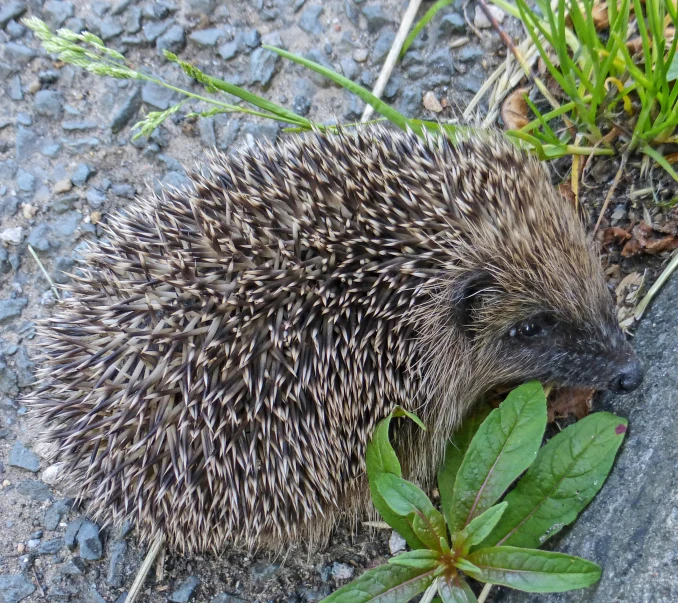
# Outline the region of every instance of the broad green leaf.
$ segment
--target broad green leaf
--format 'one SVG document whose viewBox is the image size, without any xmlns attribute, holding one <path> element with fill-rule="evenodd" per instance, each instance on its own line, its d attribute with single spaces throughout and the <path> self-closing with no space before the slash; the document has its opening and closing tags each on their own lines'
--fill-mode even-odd
<svg viewBox="0 0 678 603">
<path fill-rule="evenodd" d="M 587 416 L 555 436 L 540 450 L 535 461 L 505 500 L 509 507 L 490 536 L 483 541 L 483 546 L 506 545 L 531 548 L 537 548 L 566 525 L 570 524 L 598 493 L 611 469 L 617 452 L 623 440 L 627 427 L 627 421 L 609 413 L 601 412 Z"/>
<path fill-rule="evenodd" d="M 421 136 L 422 132 L 422 128 L 391 107 L 387 104 L 379 99 L 369 91 L 342 75 L 317 63 L 276 47 L 266 45 L 262 45 L 262 47 L 272 51 L 287 59 L 302 65 L 328 78 L 359 97 L 366 103 L 373 107 L 375 111 L 382 115 L 402 130 L 410 129 L 417 134 Z"/>
<path fill-rule="evenodd" d="M 417 568 L 385 564 L 374 569 L 367 571 L 354 581 L 338 590 L 321 602 L 324 603 L 406 603 L 414 596 L 424 591 L 434 581 L 433 570 L 424 570 Z"/>
<path fill-rule="evenodd" d="M 501 518 L 509 503 L 505 501 L 492 507 L 471 521 L 462 532 L 462 538 L 466 545 L 470 547 L 481 542 L 489 536 Z"/>
<path fill-rule="evenodd" d="M 460 428 L 452 436 L 447 444 L 444 461 L 438 472 L 437 478 L 441 501 L 441 508 L 449 525 L 451 516 L 451 506 L 455 481 L 459 469 L 473 437 L 482 423 L 492 410 L 489 404 L 482 403 L 464 420 Z"/>
<path fill-rule="evenodd" d="M 440 553 L 436 551 L 427 549 L 419 549 L 400 554 L 388 560 L 390 564 L 408 567 L 415 567 L 424 570 L 435 570 L 440 564 Z"/>
<path fill-rule="evenodd" d="M 560 553 L 512 547 L 495 547 L 478 550 L 468 556 L 468 561 L 480 568 L 480 572 L 467 572 L 473 579 L 493 584 L 498 584 L 529 592 L 561 592 L 588 587 L 599 580 L 601 573 L 600 567 L 590 561 Z"/>
<path fill-rule="evenodd" d="M 477 603 L 477 598 L 465 580 L 458 575 L 453 578 L 448 580 L 441 577 L 439 580 L 438 592 L 443 603 Z"/>
<path fill-rule="evenodd" d="M 403 537 L 411 548 L 416 549 L 426 548 L 424 544 L 416 535 L 410 522 L 392 511 L 378 491 L 374 481 L 382 474 L 392 474 L 400 478 L 402 474 L 401 467 L 396 454 L 389 440 L 389 429 L 393 414 L 389 415 L 377 424 L 367 448 L 366 455 L 366 466 L 370 491 L 373 505 L 384 520 L 389 525 Z"/>
<path fill-rule="evenodd" d="M 497 409 L 493 410 L 480 427 L 473 438 L 457 474 L 450 509 L 450 519 L 449 526 L 452 533 L 462 530 L 475 518 L 491 507 L 517 477 L 534 461 L 541 443 L 547 420 L 546 399 L 540 382 L 533 381 L 514 389 Z"/>
<path fill-rule="evenodd" d="M 457 560 L 454 564 L 454 566 L 462 571 L 467 572 L 471 572 L 475 571 L 476 572 L 480 571 L 478 567 L 469 562 L 467 559 L 462 558 Z"/>
<path fill-rule="evenodd" d="M 433 506 L 431 502 L 424 492 L 413 484 L 391 473 L 383 473 L 375 478 L 376 489 L 390 509 L 396 514 L 407 519 L 410 523 L 415 534 L 429 549 L 440 550 L 440 538 L 446 536 L 446 527 L 444 517 Z"/>
</svg>

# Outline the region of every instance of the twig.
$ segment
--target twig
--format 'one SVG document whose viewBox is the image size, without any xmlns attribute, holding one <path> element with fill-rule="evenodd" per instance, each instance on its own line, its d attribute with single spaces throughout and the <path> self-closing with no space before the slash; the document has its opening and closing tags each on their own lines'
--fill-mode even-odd
<svg viewBox="0 0 678 603">
<path fill-rule="evenodd" d="M 37 263 L 47 280 L 57 300 L 61 298 L 60 297 L 58 290 L 55 285 L 49 274 L 44 267 L 42 263 L 34 250 L 31 245 L 28 245 L 28 249 Z"/>
<path fill-rule="evenodd" d="M 511 39 L 498 22 L 493 14 L 490 10 L 485 0 L 478 0 L 479 5 L 494 28 L 506 46 L 513 54 L 525 73 L 535 84 L 539 90 L 555 110 L 561 106 L 549 91 L 546 86 L 522 54 L 515 45 Z"/>
<path fill-rule="evenodd" d="M 37 574 L 35 567 L 32 567 L 32 572 L 38 587 L 39 587 L 42 597 L 46 597 L 46 594 Z"/>
<path fill-rule="evenodd" d="M 620 165 L 612 184 L 607 194 L 599 215 L 593 231 L 594 235 L 598 229 L 606 211 L 614 193 L 619 183 L 626 164 L 628 159 L 628 152 L 625 152 L 622 156 Z"/>
<path fill-rule="evenodd" d="M 486 600 L 492 587 L 492 584 L 486 583 L 481 592 L 478 598 L 478 603 L 485 603 Z"/>
<path fill-rule="evenodd" d="M 652 300 L 671 275 L 678 267 L 678 249 L 673 254 L 672 258 L 662 273 L 644 297 L 635 308 L 634 313 L 635 320 L 640 320 Z"/>
<path fill-rule="evenodd" d="M 406 39 L 422 0 L 411 0 L 404 14 L 395 39 L 385 61 L 376 83 L 372 92 L 375 97 L 380 98 L 390 77 L 404 43 Z M 373 107 L 367 104 L 361 118 L 361 122 L 365 122 L 369 120 L 373 112 Z"/>
<path fill-rule="evenodd" d="M 467 0 L 463 6 L 463 13 L 465 21 L 468 26 L 479 39 L 482 39 L 482 33 L 475 26 L 469 18 L 467 12 L 467 8 L 470 0 Z"/>
<path fill-rule="evenodd" d="M 146 578 L 155 560 L 163 546 L 165 540 L 164 535 L 159 535 L 151 546 L 138 572 L 126 598 L 125 603 L 132 603 L 135 601 L 139 594 Z"/>
</svg>

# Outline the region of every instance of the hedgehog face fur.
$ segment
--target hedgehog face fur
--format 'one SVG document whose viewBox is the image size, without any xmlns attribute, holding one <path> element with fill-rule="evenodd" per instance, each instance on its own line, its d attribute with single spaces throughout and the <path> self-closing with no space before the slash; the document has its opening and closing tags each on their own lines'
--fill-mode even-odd
<svg viewBox="0 0 678 603">
<path fill-rule="evenodd" d="M 41 326 L 44 350 L 40 385 L 28 401 L 45 425 L 46 438 L 55 444 L 54 461 L 64 461 L 69 479 L 89 501 L 92 515 L 110 521 L 134 520 L 145 540 L 163 532 L 172 548 L 188 553 L 234 544 L 281 546 L 294 537 L 323 540 L 341 512 L 361 507 L 365 449 L 374 426 L 397 404 L 418 412 L 431 428 L 427 435 L 402 438 L 413 474 L 425 484 L 435 472 L 446 439 L 475 399 L 494 386 L 534 379 L 631 391 L 642 378 L 641 367 L 619 329 L 599 265 L 574 211 L 554 191 L 543 168 L 496 134 L 469 135 L 454 145 L 442 136 L 418 137 L 378 127 L 327 135 L 316 133 L 212 158 L 202 175 L 192 175 L 193 188 L 139 201 L 109 224 L 108 239 L 94 246 L 59 313 Z"/>
</svg>

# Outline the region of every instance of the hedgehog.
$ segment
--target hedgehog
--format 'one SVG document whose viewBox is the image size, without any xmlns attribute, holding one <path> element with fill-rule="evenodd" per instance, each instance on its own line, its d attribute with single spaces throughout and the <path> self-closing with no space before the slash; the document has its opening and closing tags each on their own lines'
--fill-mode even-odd
<svg viewBox="0 0 678 603">
<path fill-rule="evenodd" d="M 110 219 L 104 238 L 91 245 L 56 314 L 40 323 L 41 351 L 38 386 L 27 399 L 69 483 L 87 503 L 89 515 L 107 524 L 133 521 L 143 542 L 161 537 L 178 553 L 218 552 L 229 546 L 283 547 L 296 540 L 320 542 L 345 514 L 365 512 L 365 453 L 373 428 L 398 405 L 417 413 L 430 429 L 423 435 L 399 438 L 400 451 L 408 460 L 408 474 L 423 484 L 429 483 L 443 456 L 446 441 L 475 401 L 494 388 L 530 380 L 629 392 L 642 382 L 642 367 L 620 328 L 598 256 L 577 212 L 557 194 L 543 165 L 497 132 L 469 131 L 453 138 L 441 132 L 421 136 L 377 126 L 328 132 L 315 131 L 271 143 L 256 143 L 225 154 L 214 153 L 189 177 L 190 185 L 146 196 Z"/>
</svg>

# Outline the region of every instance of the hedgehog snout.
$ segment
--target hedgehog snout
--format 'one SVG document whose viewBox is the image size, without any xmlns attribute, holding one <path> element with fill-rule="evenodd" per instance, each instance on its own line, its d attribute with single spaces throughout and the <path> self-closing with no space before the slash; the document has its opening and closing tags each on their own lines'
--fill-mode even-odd
<svg viewBox="0 0 678 603">
<path fill-rule="evenodd" d="M 644 375 L 644 370 L 640 361 L 636 355 L 629 347 L 627 353 L 622 356 L 618 362 L 616 375 L 612 379 L 608 386 L 611 391 L 618 394 L 622 394 L 629 393 L 637 389 L 641 385 Z"/>
</svg>

